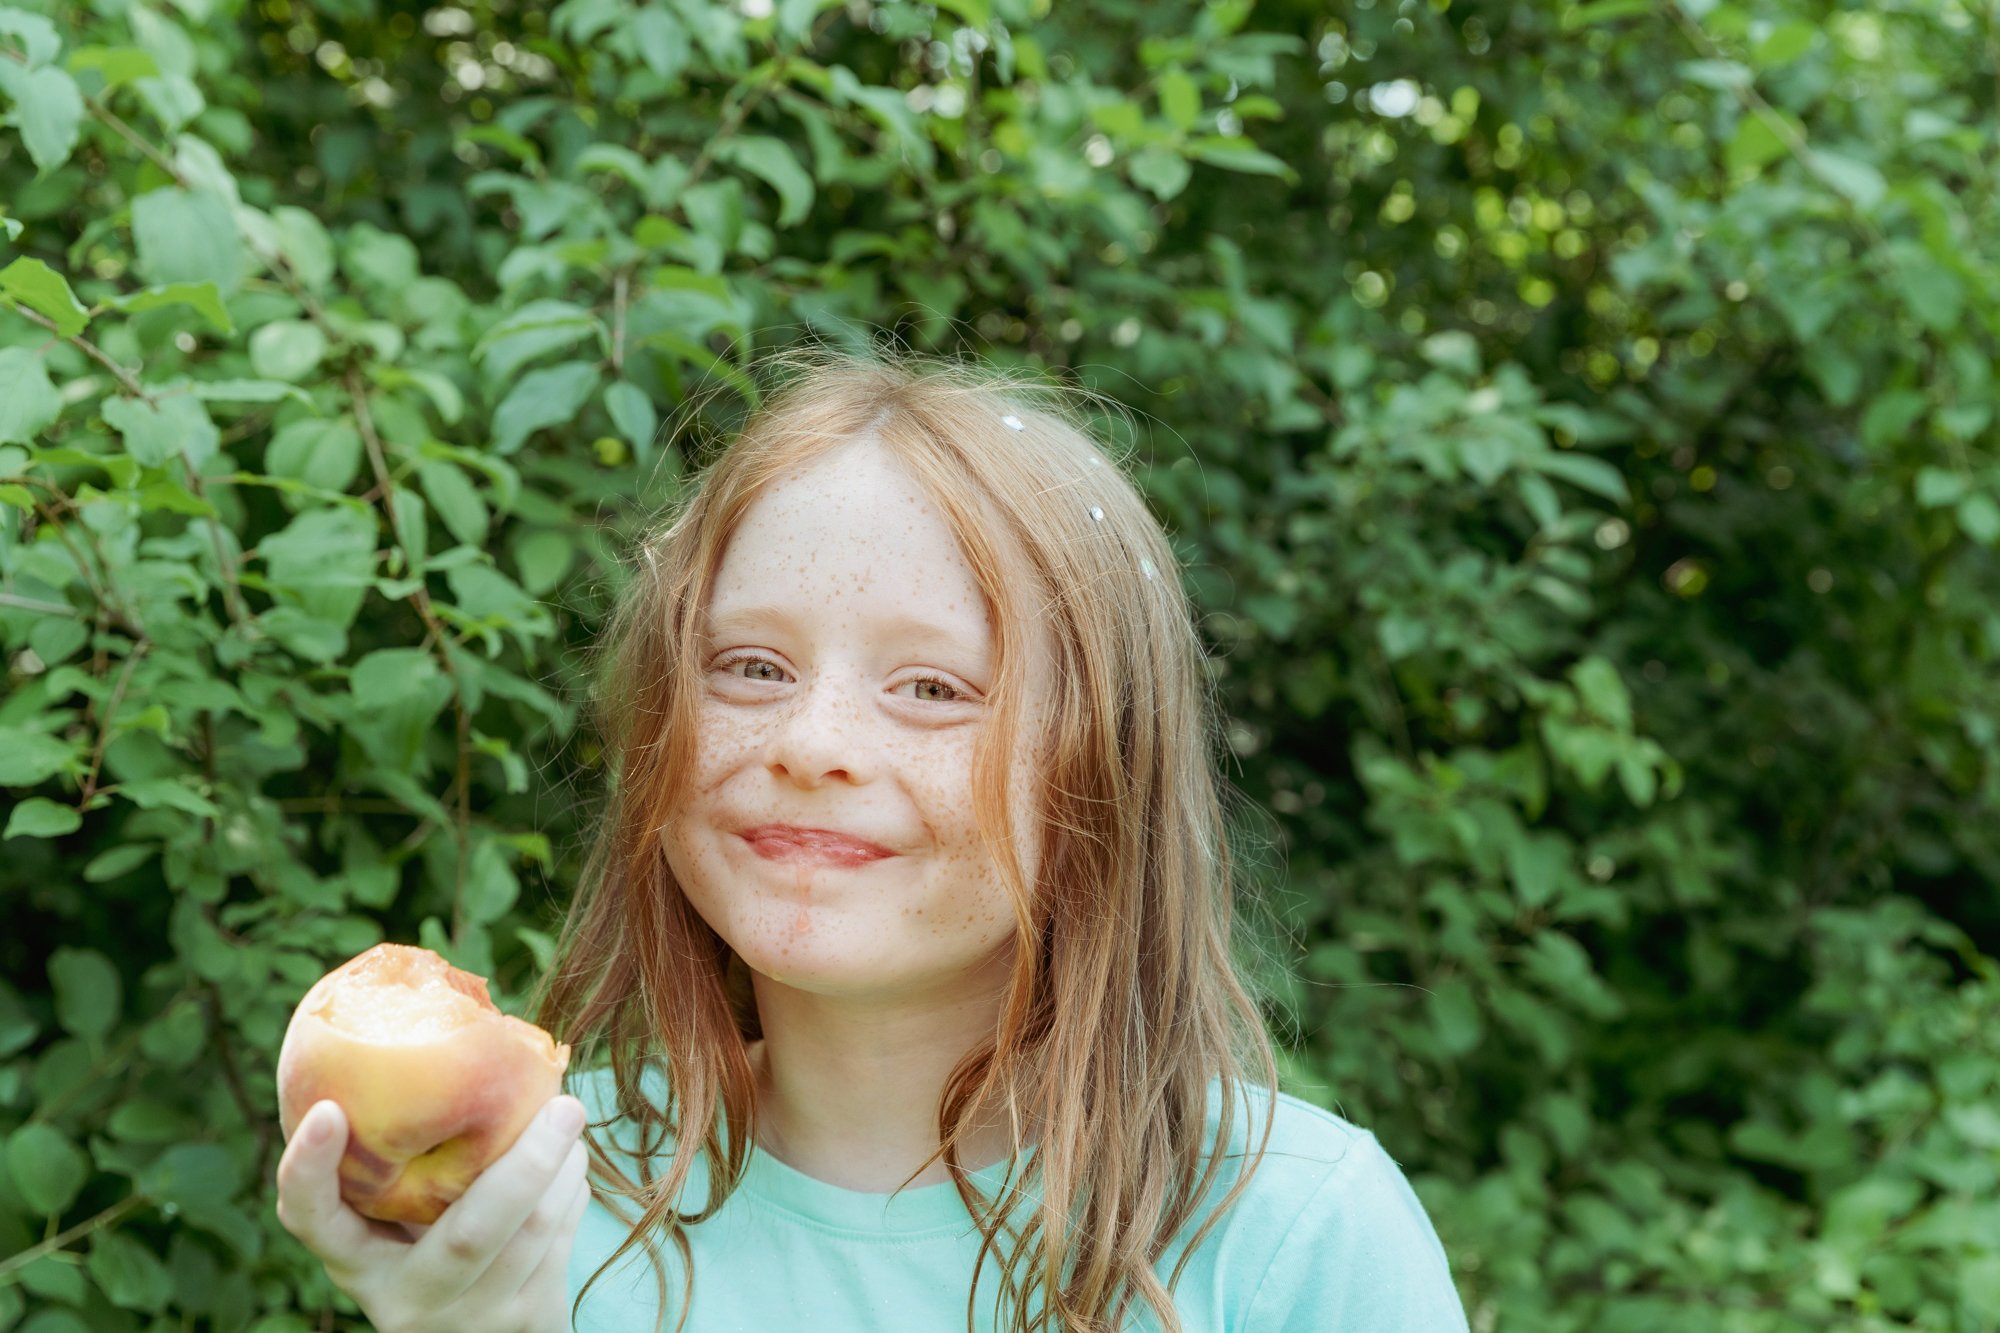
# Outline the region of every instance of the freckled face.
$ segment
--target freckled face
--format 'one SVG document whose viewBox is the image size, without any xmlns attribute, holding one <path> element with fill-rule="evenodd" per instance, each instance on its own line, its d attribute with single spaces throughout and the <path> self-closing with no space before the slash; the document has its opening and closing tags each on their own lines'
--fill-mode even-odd
<svg viewBox="0 0 2000 1333">
<path fill-rule="evenodd" d="M 1014 918 L 995 863 L 980 841 L 970 787 L 975 742 L 986 726 L 996 663 L 988 610 L 976 578 L 939 510 L 880 445 L 864 439 L 831 452 L 770 484 L 750 506 L 725 550 L 708 607 L 696 768 L 660 834 L 668 862 L 695 908 L 753 971 L 781 984 L 828 995 L 914 995 L 947 992 L 1004 966 Z M 1011 781 L 1017 854 L 1031 884 L 1036 862 L 1026 806 L 1032 756 L 1018 745 Z M 1047 684 L 1047 644 L 1036 641 L 1037 681 Z M 1029 699 L 1031 719 L 1045 695 Z"/>
</svg>

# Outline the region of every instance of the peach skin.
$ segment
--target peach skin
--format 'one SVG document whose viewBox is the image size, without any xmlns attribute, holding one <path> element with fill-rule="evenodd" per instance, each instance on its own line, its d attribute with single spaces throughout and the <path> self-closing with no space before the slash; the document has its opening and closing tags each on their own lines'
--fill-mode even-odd
<svg viewBox="0 0 2000 1333">
<path fill-rule="evenodd" d="M 276 1077 L 281 1124 L 287 1142 L 314 1103 L 327 1098 L 340 1104 L 351 1130 L 339 1168 L 342 1197 L 360 1214 L 382 1221 L 429 1225 L 510 1147 L 543 1106 L 559 1093 L 571 1050 L 535 1025 L 500 1012 L 490 999 L 486 979 L 455 967 L 428 949 L 385 942 L 366 951 L 317 980 L 294 1011 L 281 1046 Z"/>
</svg>

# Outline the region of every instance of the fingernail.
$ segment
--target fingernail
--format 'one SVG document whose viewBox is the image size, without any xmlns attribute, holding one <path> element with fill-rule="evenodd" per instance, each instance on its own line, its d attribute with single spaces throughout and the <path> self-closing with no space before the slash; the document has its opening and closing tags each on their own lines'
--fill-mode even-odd
<svg viewBox="0 0 2000 1333">
<path fill-rule="evenodd" d="M 321 1110 L 322 1103 L 316 1103 L 309 1109 L 303 1125 L 303 1133 L 308 1145 L 316 1145 L 325 1142 L 330 1134 L 329 1114 Z"/>
<path fill-rule="evenodd" d="M 582 1127 L 585 1118 L 584 1109 L 576 1099 L 568 1097 L 562 1097 L 557 1099 L 550 1115 L 550 1122 L 557 1133 L 566 1136 L 576 1134 Z"/>
</svg>

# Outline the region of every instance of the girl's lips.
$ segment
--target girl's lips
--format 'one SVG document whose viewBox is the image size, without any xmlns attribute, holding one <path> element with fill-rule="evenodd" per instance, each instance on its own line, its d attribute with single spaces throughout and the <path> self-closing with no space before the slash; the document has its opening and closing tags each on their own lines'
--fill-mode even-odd
<svg viewBox="0 0 2000 1333">
<path fill-rule="evenodd" d="M 764 825 L 742 831 L 740 835 L 757 855 L 765 859 L 777 861 L 802 861 L 828 865 L 855 866 L 892 856 L 892 852 L 876 844 L 831 830 L 779 825 Z"/>
</svg>

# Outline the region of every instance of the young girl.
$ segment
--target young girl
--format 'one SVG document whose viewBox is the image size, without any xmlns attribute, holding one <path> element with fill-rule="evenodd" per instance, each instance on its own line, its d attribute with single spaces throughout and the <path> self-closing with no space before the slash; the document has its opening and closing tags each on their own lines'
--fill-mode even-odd
<svg viewBox="0 0 2000 1333">
<path fill-rule="evenodd" d="M 582 1203 L 582 1161 L 556 1170 L 569 1137 L 537 1127 L 432 1228 L 433 1260 L 462 1266 L 442 1289 L 551 1300 L 562 1264 L 578 1333 L 765 1331 L 1444 1333 L 1467 1326 L 1438 1238 L 1402 1173 L 1369 1132 L 1277 1091 L 1262 1019 L 1231 962 L 1231 880 L 1202 656 L 1171 549 L 1140 495 L 1061 398 L 1027 385 L 930 362 L 813 355 L 753 417 L 664 528 L 645 538 L 608 635 L 603 727 L 616 788 L 534 1017 L 578 1052 L 570 1087 L 590 1112 L 591 1197 Z"/>
</svg>

